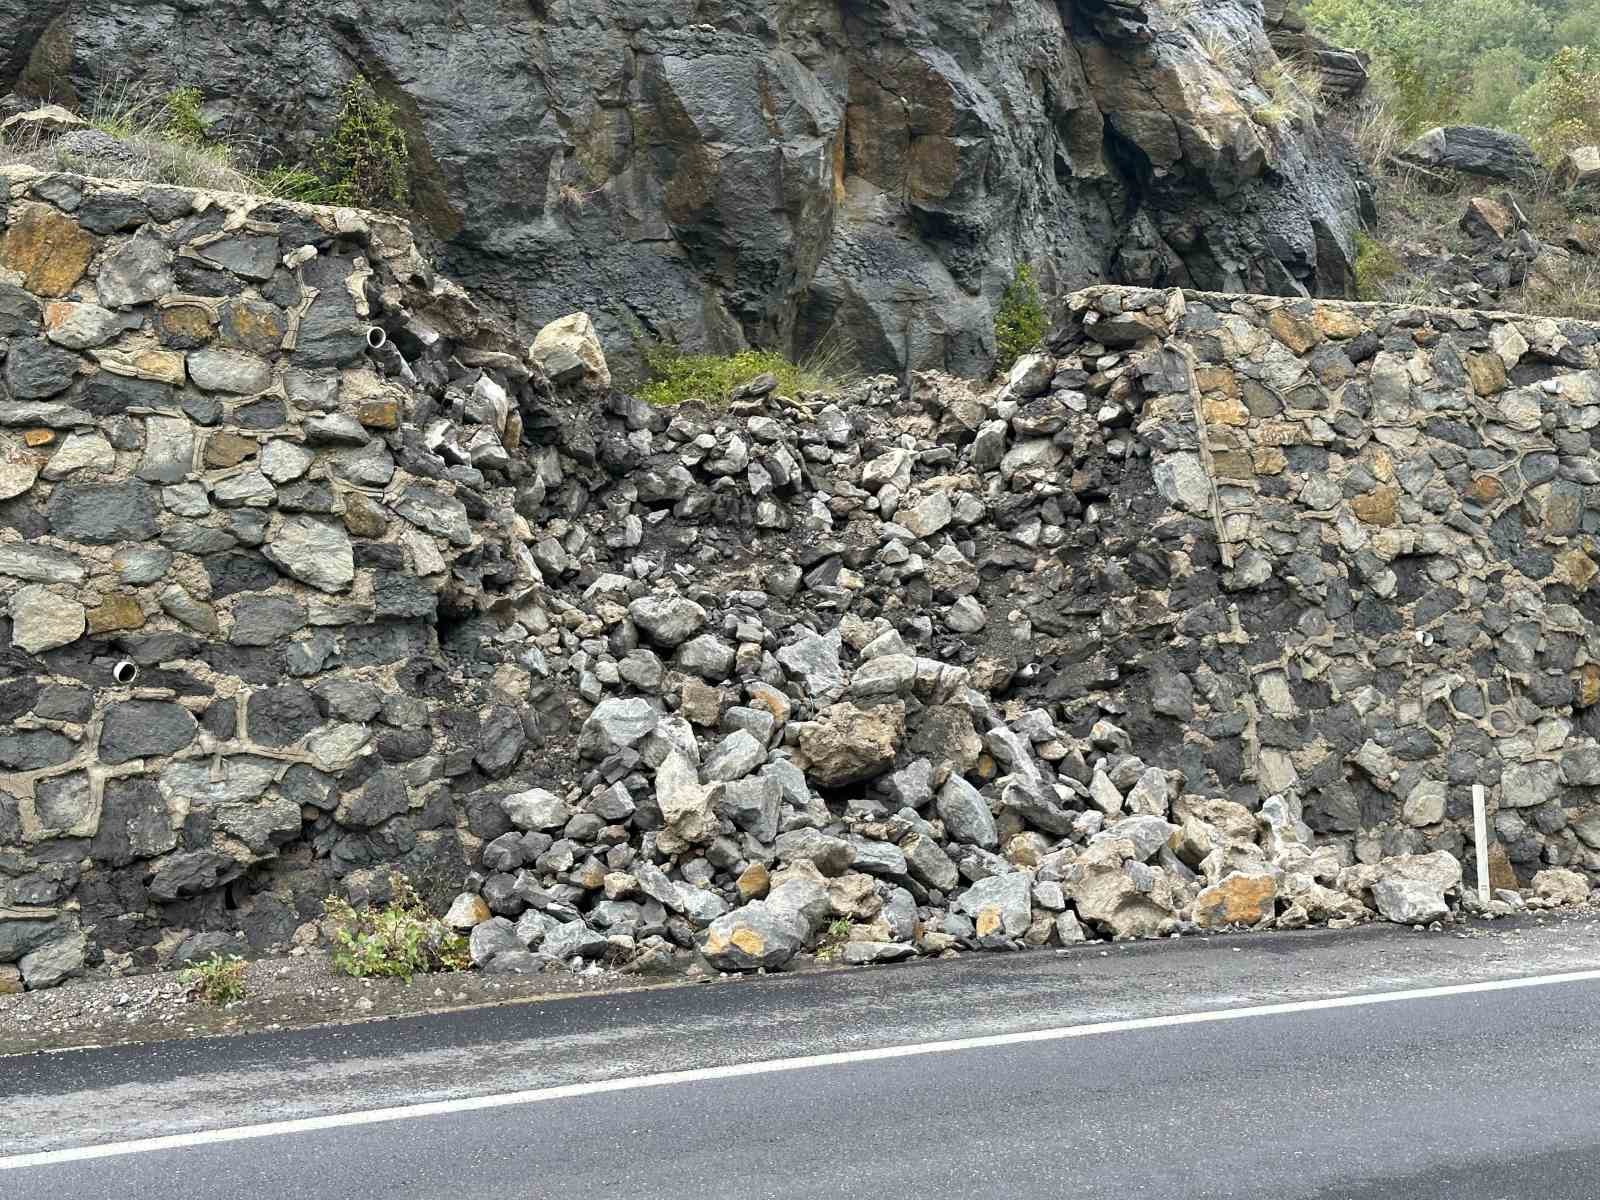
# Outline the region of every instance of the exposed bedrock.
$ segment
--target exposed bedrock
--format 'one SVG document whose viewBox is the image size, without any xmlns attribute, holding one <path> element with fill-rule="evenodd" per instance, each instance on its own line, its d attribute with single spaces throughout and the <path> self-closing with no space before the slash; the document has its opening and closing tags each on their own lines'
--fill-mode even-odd
<svg viewBox="0 0 1600 1200">
<path fill-rule="evenodd" d="M 758 3 L 580 0 L 261 5 L 239 0 L 0 0 L 0 87 L 80 103 L 111 81 L 201 88 L 213 133 L 297 159 L 333 124 L 342 85 L 358 72 L 399 105 L 414 158 L 416 207 L 438 240 L 441 266 L 529 333 L 572 310 L 592 312 L 613 358 L 642 334 L 718 351 L 758 343 L 804 356 L 829 347 L 870 369 L 937 368 L 976 374 L 992 362 L 992 312 L 1017 265 L 1028 262 L 1046 285 L 1063 289 L 1103 280 L 1276 294 L 1346 295 L 1357 201 L 1351 177 L 1306 104 L 1285 101 L 1265 23 L 1283 43 L 1283 5 L 1221 0 L 1178 17 L 1152 0 L 984 3 L 973 0 L 762 0 Z"/>
</svg>

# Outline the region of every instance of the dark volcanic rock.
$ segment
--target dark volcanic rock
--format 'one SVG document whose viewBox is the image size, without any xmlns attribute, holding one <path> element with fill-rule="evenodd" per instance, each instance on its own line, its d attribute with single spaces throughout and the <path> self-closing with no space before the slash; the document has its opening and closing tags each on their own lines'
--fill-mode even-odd
<svg viewBox="0 0 1600 1200">
<path fill-rule="evenodd" d="M 108 62 L 156 91 L 197 84 L 231 136 L 302 158 L 334 126 L 341 88 L 358 66 L 396 103 L 413 154 L 414 206 L 443 241 L 442 267 L 526 321 L 526 332 L 575 309 L 591 309 L 613 354 L 639 327 L 696 348 L 766 343 L 801 355 L 831 341 L 869 367 L 987 368 L 993 353 L 992 313 L 1017 264 L 1030 263 L 1048 285 L 1108 279 L 1260 292 L 1344 294 L 1358 204 L 1355 185 L 1314 126 L 1297 121 L 1269 131 L 1251 119 L 1272 54 L 1258 4 L 1218 0 L 1179 19 L 1155 0 L 973 6 L 954 0 L 895 5 L 709 1 L 686 24 L 682 6 L 665 0 L 561 6 L 486 0 L 469 20 L 429 0 L 335 0 L 303 10 L 225 0 L 0 0 L 0 86 L 84 101 Z M 344 296 L 326 289 L 300 329 L 301 358 L 337 366 L 361 354 L 361 329 Z M 1216 67 L 1200 48 L 1206 36 L 1235 47 L 1237 63 Z M 298 103 L 281 104 L 281 79 L 296 79 Z M 236 247 L 256 270 L 253 244 Z"/>
</svg>

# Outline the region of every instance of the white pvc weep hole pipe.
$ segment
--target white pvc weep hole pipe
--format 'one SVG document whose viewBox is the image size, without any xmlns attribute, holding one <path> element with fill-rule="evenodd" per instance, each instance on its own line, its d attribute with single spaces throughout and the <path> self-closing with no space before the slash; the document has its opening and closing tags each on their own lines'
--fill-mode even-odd
<svg viewBox="0 0 1600 1200">
<path fill-rule="evenodd" d="M 1474 784 L 1473 790 L 1475 841 L 1479 899 L 1486 907 L 1491 899 L 1489 879 L 1485 787 L 1480 784 Z"/>
</svg>

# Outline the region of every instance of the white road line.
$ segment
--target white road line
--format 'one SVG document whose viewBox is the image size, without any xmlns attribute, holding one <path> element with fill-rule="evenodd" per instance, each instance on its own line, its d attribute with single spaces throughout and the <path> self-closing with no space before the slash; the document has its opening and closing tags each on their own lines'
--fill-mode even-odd
<svg viewBox="0 0 1600 1200">
<path fill-rule="evenodd" d="M 1057 1041 L 1092 1036 L 1550 986 L 1600 981 L 1600 969 L 1576 972 L 1161 1016 L 1110 1021 L 1040 1030 L 772 1060 L 654 1074 L 182 1134 L 0 1158 L 0 1171 L 81 1161 L 477 1111 L 609 1093 L 961 1051 Z"/>
</svg>

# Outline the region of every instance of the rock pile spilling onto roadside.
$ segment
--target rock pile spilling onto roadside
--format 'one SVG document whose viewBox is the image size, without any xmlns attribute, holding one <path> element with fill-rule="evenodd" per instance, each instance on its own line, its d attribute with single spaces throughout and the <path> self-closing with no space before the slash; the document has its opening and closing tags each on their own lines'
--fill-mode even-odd
<svg viewBox="0 0 1600 1200">
<path fill-rule="evenodd" d="M 722 412 L 657 413 L 613 396 L 619 491 L 592 539 L 625 542 L 586 580 L 576 612 L 544 603 L 542 623 L 567 627 L 569 684 L 594 705 L 575 730 L 573 785 L 503 795 L 504 821 L 458 914 L 477 921 L 473 950 L 484 965 L 519 970 L 548 957 L 627 955 L 653 937 L 699 949 L 719 969 L 775 967 L 821 939 L 846 962 L 877 962 L 956 947 L 998 948 L 1231 927 L 1438 921 L 1463 902 L 1474 785 L 1486 792 L 1495 914 L 1537 903 L 1583 900 L 1600 852 L 1600 815 L 1593 803 L 1598 664 L 1592 624 L 1588 435 L 1600 398 L 1594 326 L 1507 317 L 1103 288 L 1074 297 L 1051 354 L 1027 357 L 994 396 L 928 377 L 904 394 L 884 380 L 816 411 L 752 400 Z M 660 571 L 650 550 L 674 548 Z"/>
<path fill-rule="evenodd" d="M 315 941 L 323 896 L 377 899 L 396 868 L 445 904 L 485 969 L 531 972 L 570 962 L 770 969 L 817 948 L 846 962 L 1206 929 L 1444 918 L 1463 902 L 1475 784 L 1489 799 L 1496 907 L 1581 900 L 1600 857 L 1600 662 L 1593 645 L 1589 429 L 1600 417 L 1595 327 L 1509 317 L 1110 288 L 1072 297 L 1055 341 L 990 394 L 941 376 L 869 380 L 838 396 L 779 396 L 759 379 L 724 409 L 655 410 L 615 388 L 586 318 L 561 320 L 528 347 L 512 344 L 419 260 L 403 227 L 360 214 L 10 171 L 0 239 L 0 596 L 0 986 L 45 987 L 83 969 L 145 970 L 223 947 L 268 952 Z"/>
</svg>

